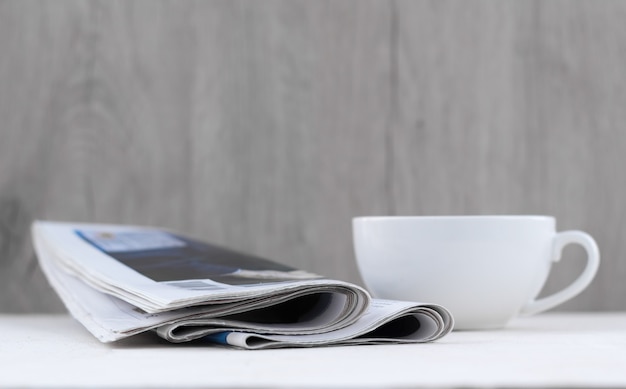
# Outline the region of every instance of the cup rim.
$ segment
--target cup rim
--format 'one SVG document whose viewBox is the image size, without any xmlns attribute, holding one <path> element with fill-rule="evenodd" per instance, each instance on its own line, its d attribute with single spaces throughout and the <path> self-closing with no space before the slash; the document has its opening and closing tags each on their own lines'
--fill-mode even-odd
<svg viewBox="0 0 626 389">
<path fill-rule="evenodd" d="M 500 215 L 496 214 L 477 214 L 473 215 L 469 214 L 467 215 L 406 215 L 402 216 L 398 215 L 359 216 L 353 217 L 352 221 L 388 221 L 435 220 L 539 220 L 555 220 L 555 217 L 550 215 L 528 214 L 504 214 Z"/>
</svg>

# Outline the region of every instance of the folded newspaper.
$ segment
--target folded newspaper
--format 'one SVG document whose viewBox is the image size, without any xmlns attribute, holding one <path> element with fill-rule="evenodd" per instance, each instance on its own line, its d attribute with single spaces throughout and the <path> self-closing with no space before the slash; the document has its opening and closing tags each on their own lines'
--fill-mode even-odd
<svg viewBox="0 0 626 389">
<path fill-rule="evenodd" d="M 35 221 L 32 228 L 34 244 L 41 268 L 71 314 L 102 342 L 112 342 L 143 332 L 152 331 L 168 341 L 176 343 L 190 341 L 212 343 L 247 349 L 357 344 L 428 342 L 441 338 L 452 330 L 453 316 L 444 308 L 435 304 L 372 299 L 364 289 L 356 285 L 326 278 L 261 258 L 216 246 L 166 230 L 147 227 L 97 224 L 83 224 Z"/>
</svg>

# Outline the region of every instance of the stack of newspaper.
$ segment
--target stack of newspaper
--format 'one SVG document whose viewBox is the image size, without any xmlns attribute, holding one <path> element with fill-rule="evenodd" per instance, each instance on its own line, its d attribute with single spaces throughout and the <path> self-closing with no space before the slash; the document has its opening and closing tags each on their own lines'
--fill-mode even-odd
<svg viewBox="0 0 626 389">
<path fill-rule="evenodd" d="M 258 257 L 219 247 L 165 230 L 146 227 L 37 221 L 32 226 L 34 244 L 42 269 L 72 315 L 102 342 L 112 342 L 146 331 L 151 331 L 174 343 L 192 341 L 218 344 L 247 349 L 355 344 L 424 342 L 437 340 L 452 330 L 453 320 L 449 312 L 440 305 L 372 299 L 364 289 L 356 285 L 326 278 Z"/>
</svg>

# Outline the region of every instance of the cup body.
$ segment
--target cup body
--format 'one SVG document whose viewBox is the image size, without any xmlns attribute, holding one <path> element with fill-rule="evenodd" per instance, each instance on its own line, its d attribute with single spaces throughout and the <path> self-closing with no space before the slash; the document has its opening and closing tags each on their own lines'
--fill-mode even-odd
<svg viewBox="0 0 626 389">
<path fill-rule="evenodd" d="M 401 217 L 361 217 L 353 219 L 353 238 L 358 267 L 366 286 L 374 297 L 380 298 L 438 303 L 450 309 L 455 319 L 455 329 L 480 329 L 501 328 L 520 311 L 523 306 L 538 295 L 548 276 L 551 267 L 553 239 L 556 233 L 555 219 L 548 216 L 423 216 Z"/>
</svg>

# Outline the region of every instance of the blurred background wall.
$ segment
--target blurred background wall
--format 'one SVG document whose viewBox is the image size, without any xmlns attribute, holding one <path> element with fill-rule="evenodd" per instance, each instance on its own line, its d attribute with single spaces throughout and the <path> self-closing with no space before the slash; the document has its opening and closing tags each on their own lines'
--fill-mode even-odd
<svg viewBox="0 0 626 389">
<path fill-rule="evenodd" d="M 558 229 L 584 229 L 597 238 L 602 254 L 601 269 L 591 287 L 560 310 L 626 310 L 626 176 L 626 1 L 330 1 L 0 1 L 0 312 L 62 312 L 63 307 L 40 271 L 31 245 L 29 229 L 33 219 L 144 224 L 162 226 L 329 276 L 360 283 L 351 244 L 351 217 L 360 215 L 549 214 L 558 217 Z M 545 288 L 546 294 L 568 283 L 582 269 L 584 254 L 570 247 Z"/>
</svg>

